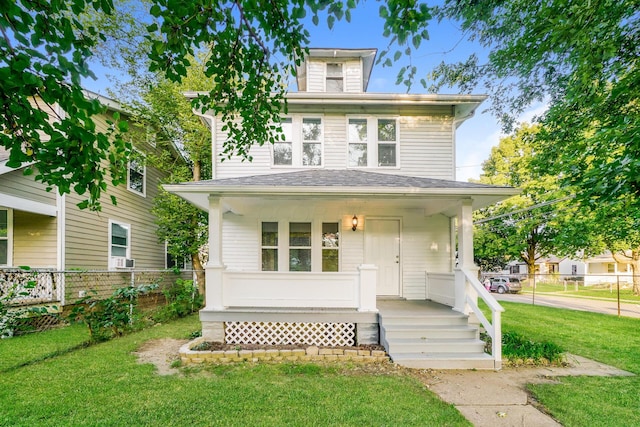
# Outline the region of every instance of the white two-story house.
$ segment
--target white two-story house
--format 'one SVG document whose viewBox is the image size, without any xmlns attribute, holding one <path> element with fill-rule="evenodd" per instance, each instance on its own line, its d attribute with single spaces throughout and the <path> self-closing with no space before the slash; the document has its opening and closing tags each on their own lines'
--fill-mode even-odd
<svg viewBox="0 0 640 427">
<path fill-rule="evenodd" d="M 288 93 L 288 113 L 281 118 L 285 141 L 251 148 L 252 163 L 236 159 L 219 161 L 226 136 L 219 119 L 204 111 L 202 115 L 212 130 L 214 168 L 212 180 L 165 186 L 171 191 L 209 212 L 209 259 L 206 269 L 207 282 L 206 307 L 200 312 L 205 339 L 235 343 L 343 345 L 383 343 L 394 360 L 411 366 L 500 368 L 499 346 L 492 357 L 483 353 L 477 330 L 466 321 L 483 289 L 477 281 L 473 260 L 472 211 L 515 194 L 515 189 L 455 181 L 455 131 L 473 113 L 486 96 L 468 95 L 417 95 L 366 92 L 376 53 L 376 49 L 310 49 L 297 70 L 298 91 Z M 499 305 L 485 292 L 495 315 L 493 323 L 479 314 L 480 321 L 500 336 Z"/>
</svg>

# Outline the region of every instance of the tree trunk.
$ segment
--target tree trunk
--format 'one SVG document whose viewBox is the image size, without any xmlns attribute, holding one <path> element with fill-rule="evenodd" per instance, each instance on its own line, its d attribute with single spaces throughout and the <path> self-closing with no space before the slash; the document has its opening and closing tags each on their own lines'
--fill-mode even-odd
<svg viewBox="0 0 640 427">
<path fill-rule="evenodd" d="M 206 278 L 204 269 L 198 253 L 196 253 L 191 255 L 192 259 L 192 264 L 194 269 L 196 273 L 196 278 L 198 287 L 198 291 L 205 301 L 206 305 L 206 288 L 205 284 Z"/>
<path fill-rule="evenodd" d="M 613 258 L 616 263 L 623 264 L 630 264 L 631 266 L 633 289 L 633 293 L 636 297 L 640 295 L 640 248 L 632 249 L 629 257 L 625 251 L 615 251 L 610 249 Z"/>
</svg>

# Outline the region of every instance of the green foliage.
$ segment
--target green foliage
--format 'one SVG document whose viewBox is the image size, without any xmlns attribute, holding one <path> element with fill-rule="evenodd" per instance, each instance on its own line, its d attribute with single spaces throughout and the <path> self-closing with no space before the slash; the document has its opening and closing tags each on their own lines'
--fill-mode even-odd
<svg viewBox="0 0 640 427">
<path fill-rule="evenodd" d="M 542 256 L 558 252 L 558 237 L 571 211 L 568 199 L 556 204 L 557 200 L 566 199 L 566 193 L 560 190 L 554 177 L 550 175 L 534 173 L 532 163 L 536 155 L 534 141 L 540 127 L 522 125 L 514 134 L 500 139 L 498 146 L 494 147 L 488 160 L 483 163 L 483 171 L 479 182 L 492 185 L 513 186 L 522 190 L 521 194 L 481 210 L 475 214 L 476 228 L 474 239 L 476 261 L 484 270 L 500 270 L 510 261 L 523 261 L 528 264 L 529 272 L 533 273 L 535 260 Z"/>
<path fill-rule="evenodd" d="M 504 332 L 502 336 L 502 353 L 505 359 L 515 362 L 519 360 L 530 360 L 537 364 L 545 362 L 556 363 L 561 363 L 563 360 L 563 354 L 564 350 L 553 342 L 547 341 L 536 342 L 528 339 L 516 332 Z"/>
<path fill-rule="evenodd" d="M 114 9 L 111 1 L 91 2 L 80 0 L 28 1 L 1 1 L 3 13 L 0 17 L 0 111 L 0 145 L 9 150 L 10 156 L 6 166 L 16 168 L 25 167 L 24 173 L 46 184 L 49 190 L 56 188 L 60 194 L 75 192 L 86 197 L 79 207 L 100 210 L 99 198 L 106 189 L 108 178 L 114 186 L 126 180 L 125 160 L 131 147 L 121 136 L 128 126 L 116 114 L 112 117 L 109 130 L 105 132 L 97 131 L 93 117 L 105 112 L 105 107 L 96 99 L 92 99 L 84 93 L 80 84 L 82 78 L 94 77 L 86 64 L 98 39 L 102 36 L 94 26 L 85 26 L 73 17 L 91 4 L 98 10 L 108 14 Z"/>
<path fill-rule="evenodd" d="M 121 336 L 126 332 L 132 330 L 134 326 L 134 315 L 138 296 L 156 288 L 158 285 L 140 285 L 120 288 L 115 291 L 112 296 L 102 299 L 95 298 L 96 291 L 91 292 L 95 295 L 88 295 L 76 301 L 69 316 L 69 321 L 85 323 L 89 331 L 90 341 L 95 342 L 105 341 L 117 336 Z"/>
<path fill-rule="evenodd" d="M 24 330 L 24 318 L 34 317 L 47 314 L 49 310 L 45 307 L 28 307 L 14 306 L 10 303 L 17 298 L 24 297 L 29 295 L 29 289 L 36 288 L 36 281 L 30 280 L 23 284 L 19 283 L 3 284 L 3 288 L 0 288 L 0 339 L 13 337 L 16 332 Z"/>
<path fill-rule="evenodd" d="M 640 53 L 640 20 L 638 0 L 607 0 L 588 2 L 569 0 L 538 2 L 517 0 L 501 1 L 448 0 L 434 12 L 440 18 L 459 20 L 468 37 L 490 51 L 487 62 L 473 55 L 467 60 L 453 65 L 441 64 L 431 75 L 435 82 L 430 90 L 437 90 L 445 85 L 455 85 L 465 92 L 480 88 L 491 94 L 492 110 L 510 128 L 517 116 L 535 102 L 548 102 L 549 109 L 541 118 L 544 128 L 538 155 L 538 167 L 558 178 L 563 186 L 572 188 L 580 204 L 617 202 L 620 197 L 631 195 L 636 206 L 640 203 L 640 178 L 636 172 L 640 167 L 637 136 L 640 131 L 640 69 L 637 64 Z"/>
<path fill-rule="evenodd" d="M 155 321 L 164 321 L 172 319 L 184 317 L 195 312 L 201 308 L 203 304 L 203 298 L 198 292 L 197 286 L 195 286 L 192 280 L 187 280 L 177 279 L 173 285 L 162 291 L 167 303 L 166 306 L 159 310 L 152 316 Z"/>
</svg>

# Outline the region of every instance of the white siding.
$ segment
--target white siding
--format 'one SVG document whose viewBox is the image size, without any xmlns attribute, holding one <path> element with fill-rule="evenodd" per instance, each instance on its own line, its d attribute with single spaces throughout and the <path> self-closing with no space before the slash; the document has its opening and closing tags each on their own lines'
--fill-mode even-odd
<svg viewBox="0 0 640 427">
<path fill-rule="evenodd" d="M 307 92 L 325 92 L 325 62 L 321 61 L 309 61 L 307 64 Z"/>
<path fill-rule="evenodd" d="M 364 170 L 376 172 L 451 180 L 455 178 L 453 135 L 453 119 L 448 108 L 436 107 L 421 111 L 414 109 L 389 109 L 385 110 L 376 107 L 368 108 L 361 108 L 361 113 L 355 114 L 346 110 L 338 111 L 331 109 L 314 110 L 297 106 L 290 106 L 290 115 L 300 117 L 322 117 L 324 138 L 323 155 L 323 167 L 329 169 L 346 169 L 348 164 L 347 117 L 362 117 L 399 118 L 398 167 L 378 168 L 371 165 Z M 216 155 L 215 179 L 287 172 L 307 169 L 301 166 L 272 166 L 271 145 L 267 143 L 262 146 L 253 146 L 250 151 L 253 161 L 242 161 L 237 155 L 223 161 Z M 222 153 L 227 134 L 221 131 L 222 125 L 218 119 L 216 124 L 215 143 L 215 153 Z M 376 149 L 372 144 L 369 149 Z"/>
<path fill-rule="evenodd" d="M 345 69 L 345 79 L 344 91 L 358 93 L 363 92 L 362 68 L 362 64 L 360 60 L 349 60 L 351 61 L 346 61 L 344 65 Z"/>
<path fill-rule="evenodd" d="M 372 208 L 366 208 L 364 203 L 357 208 L 353 203 L 342 205 L 337 202 L 322 203 L 309 200 L 285 202 L 263 202 L 260 209 L 249 209 L 241 215 L 226 213 L 224 217 L 223 234 L 223 257 L 224 263 L 229 271 L 260 271 L 260 229 L 262 221 L 285 222 L 341 222 L 340 251 L 340 272 L 357 272 L 364 259 L 364 236 L 367 231 L 365 225 L 367 217 L 386 218 L 399 218 L 403 226 L 401 233 L 401 243 L 402 295 L 409 299 L 425 299 L 425 272 L 450 272 L 451 259 L 449 218 L 441 215 L 426 217 L 420 209 Z M 351 230 L 351 219 L 354 214 L 358 215 L 360 221 L 356 231 Z M 279 239 L 286 242 L 288 236 L 280 234 Z M 287 258 L 288 254 L 281 251 L 278 256 Z"/>
</svg>

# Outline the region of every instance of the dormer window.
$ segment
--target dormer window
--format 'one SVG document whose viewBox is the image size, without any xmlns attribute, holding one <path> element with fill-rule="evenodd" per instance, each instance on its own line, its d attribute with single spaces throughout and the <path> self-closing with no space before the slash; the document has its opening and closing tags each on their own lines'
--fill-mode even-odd
<svg viewBox="0 0 640 427">
<path fill-rule="evenodd" d="M 326 63 L 326 92 L 344 92 L 343 63 Z"/>
</svg>

